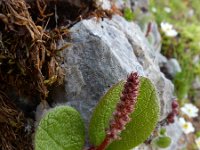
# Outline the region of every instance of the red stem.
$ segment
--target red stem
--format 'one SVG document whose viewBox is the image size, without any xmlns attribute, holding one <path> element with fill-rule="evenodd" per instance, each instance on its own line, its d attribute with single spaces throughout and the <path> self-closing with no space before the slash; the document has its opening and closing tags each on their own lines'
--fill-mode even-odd
<svg viewBox="0 0 200 150">
<path fill-rule="evenodd" d="M 106 136 L 106 137 L 102 143 L 100 143 L 102 144 L 98 146 L 95 150 L 105 150 L 106 148 L 110 143 L 111 142 L 110 137 Z"/>
</svg>

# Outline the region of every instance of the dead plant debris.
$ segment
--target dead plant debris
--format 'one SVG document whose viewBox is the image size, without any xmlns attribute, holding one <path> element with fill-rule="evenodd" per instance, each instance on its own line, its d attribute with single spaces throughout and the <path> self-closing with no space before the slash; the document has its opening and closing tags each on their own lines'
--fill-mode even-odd
<svg viewBox="0 0 200 150">
<path fill-rule="evenodd" d="M 57 47 L 56 43 L 62 36 L 67 35 L 68 31 L 67 29 L 56 29 L 48 31 L 42 26 L 37 25 L 32 19 L 30 15 L 28 10 L 28 6 L 24 0 L 6 0 L 1 3 L 0 9 L 0 13 L 3 18 L 1 25 L 5 26 L 1 29 L 0 42 L 0 55 L 1 59 L 0 61 L 1 65 L 0 70 L 0 80 L 6 82 L 6 83 L 15 87 L 18 89 L 19 93 L 34 96 L 39 93 L 41 100 L 45 100 L 48 95 L 48 84 L 45 84 L 44 81 L 51 80 L 51 85 L 53 81 L 58 81 L 58 79 L 62 77 L 61 69 L 58 64 L 59 59 L 57 55 Z M 41 9 L 41 7 L 38 8 Z"/>
<path fill-rule="evenodd" d="M 30 123 L 28 127 L 28 123 L 27 120 L 24 116 L 23 112 L 20 111 L 6 95 L 3 91 L 0 91 L 0 137 L 0 149 L 3 150 L 32 150 L 33 148 L 31 142 L 32 144 L 32 140 L 31 138 L 32 130 L 31 125 Z"/>
<path fill-rule="evenodd" d="M 16 100 L 10 93 L 14 92 L 18 97 L 29 97 L 25 99 L 26 103 L 32 102 L 36 106 L 39 102 L 47 100 L 50 87 L 62 84 L 64 73 L 60 65 L 62 61 L 62 57 L 58 54 L 64 49 L 71 45 L 66 43 L 62 48 L 58 48 L 58 41 L 64 38 L 70 38 L 68 28 L 69 28 L 82 19 L 87 18 L 96 17 L 98 20 L 105 17 L 110 18 L 115 13 L 120 13 L 114 5 L 111 10 L 105 11 L 96 7 L 93 0 L 82 0 L 84 1 L 76 0 L 73 1 L 69 0 L 0 0 L 0 86 L 0 149 L 5 150 L 31 150 L 32 148 L 31 134 L 27 134 L 25 131 L 25 124 L 27 121 L 25 110 L 21 111 L 17 104 Z"/>
</svg>

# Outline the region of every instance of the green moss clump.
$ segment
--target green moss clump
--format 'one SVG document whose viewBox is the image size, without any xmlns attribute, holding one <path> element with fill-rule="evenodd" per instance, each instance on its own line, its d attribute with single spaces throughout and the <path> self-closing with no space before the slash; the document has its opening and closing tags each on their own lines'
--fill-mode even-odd
<svg viewBox="0 0 200 150">
<path fill-rule="evenodd" d="M 134 14 L 130 8 L 125 8 L 124 11 L 124 18 L 128 21 L 133 21 L 135 17 Z"/>
</svg>

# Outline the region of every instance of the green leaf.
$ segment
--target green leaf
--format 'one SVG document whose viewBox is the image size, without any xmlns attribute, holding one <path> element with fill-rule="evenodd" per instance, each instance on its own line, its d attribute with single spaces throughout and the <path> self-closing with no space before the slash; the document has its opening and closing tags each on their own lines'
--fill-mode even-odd
<svg viewBox="0 0 200 150">
<path fill-rule="evenodd" d="M 165 134 L 166 136 L 166 129 L 165 128 L 161 128 L 160 131 L 160 135 L 164 136 Z"/>
<path fill-rule="evenodd" d="M 40 122 L 35 135 L 35 150 L 82 150 L 84 145 L 85 133 L 84 124 L 79 113 L 74 109 L 72 107 L 66 106 L 58 106 L 48 112 Z"/>
<path fill-rule="evenodd" d="M 200 132 L 199 130 L 196 134 L 196 137 L 199 138 L 200 136 Z"/>
<path fill-rule="evenodd" d="M 94 145 L 99 145 L 104 139 L 106 135 L 105 130 L 108 127 L 111 116 L 115 109 L 116 105 L 120 98 L 120 95 L 123 89 L 124 81 L 122 81 L 112 87 L 100 100 L 100 101 L 94 111 L 92 117 L 90 121 L 89 132 L 89 136 L 90 142 Z"/>
<path fill-rule="evenodd" d="M 113 141 L 106 150 L 128 150 L 144 142 L 149 136 L 156 126 L 157 122 L 159 118 L 160 111 L 160 107 L 158 98 L 155 87 L 149 79 L 142 77 L 140 77 L 140 82 L 139 95 L 137 100 L 137 104 L 136 104 L 134 113 L 131 114 L 132 121 L 126 125 L 126 130 L 122 131 L 121 135 L 119 136 L 123 139 L 117 141 Z M 119 97 L 121 92 L 123 88 L 123 85 L 121 81 L 120 83 L 111 88 L 101 100 L 99 104 L 96 108 L 92 117 L 90 125 L 90 137 L 92 144 L 97 145 L 98 145 L 102 142 L 105 137 L 105 131 L 109 124 L 108 125 L 109 121 L 110 120 L 115 109 L 116 105 L 119 100 Z"/>
<path fill-rule="evenodd" d="M 171 138 L 167 136 L 161 136 L 157 138 L 154 140 L 155 145 L 159 147 L 160 148 L 166 148 L 170 146 L 171 142 Z"/>
</svg>

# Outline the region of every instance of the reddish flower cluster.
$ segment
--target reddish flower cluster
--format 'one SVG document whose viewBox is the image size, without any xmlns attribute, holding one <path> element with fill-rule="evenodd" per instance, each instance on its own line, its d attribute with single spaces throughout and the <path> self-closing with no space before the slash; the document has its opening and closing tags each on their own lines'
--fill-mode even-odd
<svg viewBox="0 0 200 150">
<path fill-rule="evenodd" d="M 137 100 L 139 85 L 139 77 L 137 73 L 132 73 L 128 76 L 127 81 L 124 86 L 124 89 L 120 98 L 120 100 L 118 104 L 117 105 L 116 110 L 113 114 L 113 118 L 110 122 L 110 125 L 107 131 L 106 132 L 106 137 L 100 146 L 95 149 L 98 150 L 103 150 L 114 140 L 119 139 L 119 135 L 121 132 L 121 131 L 125 129 L 125 126 L 131 119 L 129 115 L 134 111 L 134 108 Z"/>
<path fill-rule="evenodd" d="M 177 101 L 175 100 L 174 100 L 171 105 L 172 109 L 172 113 L 171 111 L 167 117 L 167 123 L 169 124 L 170 123 L 174 123 L 174 118 L 177 114 L 178 116 L 178 109 L 179 105 Z"/>
<path fill-rule="evenodd" d="M 136 73 L 131 73 L 127 80 L 127 81 L 124 86 L 124 89 L 120 98 L 120 102 L 118 104 L 115 112 L 114 113 L 114 117 L 110 124 L 110 128 L 107 132 L 107 134 L 111 137 L 109 138 L 117 139 L 120 132 L 125 129 L 125 125 L 131 120 L 129 116 L 133 111 L 136 103 L 138 92 L 139 85 L 139 81 L 138 74 Z"/>
</svg>

